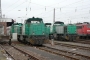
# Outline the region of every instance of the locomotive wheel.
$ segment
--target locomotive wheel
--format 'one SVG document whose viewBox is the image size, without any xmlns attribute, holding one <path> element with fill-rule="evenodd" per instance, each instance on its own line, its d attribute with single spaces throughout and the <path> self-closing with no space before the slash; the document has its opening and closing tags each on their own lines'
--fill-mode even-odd
<svg viewBox="0 0 90 60">
<path fill-rule="evenodd" d="M 73 37 L 71 37 L 70 39 L 71 43 L 73 41 Z"/>
<path fill-rule="evenodd" d="M 23 36 L 20 36 L 20 40 L 23 44 L 25 42 L 22 40 L 24 40 Z"/>
<path fill-rule="evenodd" d="M 73 39 L 74 41 L 73 36 L 69 36 L 69 39 L 72 43 Z"/>
<path fill-rule="evenodd" d="M 67 36 L 64 37 L 66 38 L 64 39 L 69 40 L 69 37 Z"/>
<path fill-rule="evenodd" d="M 9 39 L 9 45 L 11 45 L 11 39 Z"/>
<path fill-rule="evenodd" d="M 21 42 L 20 37 L 19 35 L 18 37 L 18 41 Z"/>
<path fill-rule="evenodd" d="M 25 44 L 29 44 L 30 43 L 25 40 L 27 40 L 26 36 L 23 40 Z"/>
<path fill-rule="evenodd" d="M 35 41 L 32 39 L 29 40 L 30 44 L 35 45 L 36 41 Z"/>
<path fill-rule="evenodd" d="M 80 37 L 78 36 L 76 36 L 76 40 L 80 39 Z"/>
<path fill-rule="evenodd" d="M 25 37 L 24 41 L 26 44 L 30 44 L 29 39 L 28 37 Z"/>
</svg>

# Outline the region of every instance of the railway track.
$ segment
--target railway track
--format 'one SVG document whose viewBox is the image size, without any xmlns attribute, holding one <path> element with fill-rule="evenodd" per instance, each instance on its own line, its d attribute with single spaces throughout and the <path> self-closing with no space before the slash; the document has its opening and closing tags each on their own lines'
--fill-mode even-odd
<svg viewBox="0 0 90 60">
<path fill-rule="evenodd" d="M 35 53 L 34 55 L 33 52 L 27 51 L 24 49 L 18 48 L 20 47 L 15 46 L 11 45 L 13 46 L 7 45 L 0 45 L 9 56 L 12 56 L 10 57 L 14 60 L 48 60 L 46 58 L 39 56 L 38 57 Z"/>
<path fill-rule="evenodd" d="M 55 45 L 58 45 L 67 47 L 79 49 L 86 50 L 90 51 L 90 47 L 81 46 L 75 45 L 70 44 L 60 43 L 55 42 Z"/>
<path fill-rule="evenodd" d="M 69 55 L 65 55 L 64 51 L 59 50 L 51 48 L 45 47 L 39 47 L 38 49 L 48 52 L 54 54 L 64 57 L 65 57 L 71 60 L 79 60 L 79 59 L 72 57 Z"/>
<path fill-rule="evenodd" d="M 75 53 L 68 51 L 57 49 L 50 47 L 44 45 L 44 47 L 37 47 L 38 49 L 46 51 L 50 53 L 51 53 L 61 56 L 65 57 L 71 60 L 90 60 L 90 56 L 86 56 L 76 53 Z"/>
<path fill-rule="evenodd" d="M 50 60 L 48 59 L 47 59 L 41 56 L 36 55 L 38 54 L 33 54 L 33 52 L 29 51 L 24 48 L 19 47 L 21 46 L 15 45 L 12 44 L 12 46 L 8 45 L 0 45 L 6 52 L 7 54 L 11 56 L 14 60 Z M 60 49 L 56 49 L 45 45 L 42 47 L 36 47 L 37 49 L 45 51 L 55 55 L 61 56 L 67 58 L 69 60 L 90 60 L 90 56 L 83 55 L 78 53 L 75 53 L 71 51 L 62 50 Z M 65 45 L 63 44 L 55 43 L 55 45 L 65 46 L 66 47 L 77 48 L 77 46 L 73 46 L 66 44 Z M 89 52 L 90 48 L 89 50 L 86 46 L 86 48 L 81 46 L 78 46 L 78 49 L 81 49 L 88 50 Z M 26 46 L 27 46 L 27 45 L 26 44 Z M 33 47 L 34 47 L 34 46 L 33 45 Z M 17 55 L 17 53 L 18 53 L 18 54 Z"/>
<path fill-rule="evenodd" d="M 89 44 L 90 44 L 90 40 L 82 39 L 74 41 L 77 43 Z"/>
</svg>

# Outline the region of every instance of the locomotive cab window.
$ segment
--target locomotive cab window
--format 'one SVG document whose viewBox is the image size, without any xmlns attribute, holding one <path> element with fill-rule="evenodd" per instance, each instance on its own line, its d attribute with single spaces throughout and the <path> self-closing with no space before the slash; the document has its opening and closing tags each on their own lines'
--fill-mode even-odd
<svg viewBox="0 0 90 60">
<path fill-rule="evenodd" d="M 90 25 L 86 26 L 89 28 L 90 28 Z"/>
<path fill-rule="evenodd" d="M 50 27 L 50 25 L 45 25 L 48 27 Z"/>
<path fill-rule="evenodd" d="M 31 21 L 30 20 L 26 20 L 26 23 L 31 23 Z"/>
<path fill-rule="evenodd" d="M 77 29 L 82 29 L 82 26 L 77 26 Z"/>
<path fill-rule="evenodd" d="M 31 23 L 40 23 L 40 21 L 31 21 Z"/>
</svg>

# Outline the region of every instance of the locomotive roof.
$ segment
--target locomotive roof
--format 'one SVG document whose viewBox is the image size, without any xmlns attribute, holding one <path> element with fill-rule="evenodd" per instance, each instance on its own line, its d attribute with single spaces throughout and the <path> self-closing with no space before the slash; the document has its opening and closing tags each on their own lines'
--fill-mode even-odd
<svg viewBox="0 0 90 60">
<path fill-rule="evenodd" d="M 90 25 L 90 24 L 78 24 L 75 26 L 79 26 Z"/>
<path fill-rule="evenodd" d="M 64 24 L 64 22 L 58 21 L 57 21 L 53 24 Z"/>
<path fill-rule="evenodd" d="M 22 26 L 22 23 L 15 23 L 12 25 L 17 25 L 21 24 Z"/>
<path fill-rule="evenodd" d="M 31 17 L 33 18 L 28 18 L 27 21 L 42 21 L 42 18 L 37 18 Z"/>
<path fill-rule="evenodd" d="M 51 23 L 45 23 L 45 25 L 51 25 Z"/>
<path fill-rule="evenodd" d="M 66 24 L 69 25 L 76 25 L 74 24 Z"/>
<path fill-rule="evenodd" d="M 81 23 L 76 23 L 76 25 L 85 25 L 90 24 L 89 22 L 85 22 Z"/>
</svg>

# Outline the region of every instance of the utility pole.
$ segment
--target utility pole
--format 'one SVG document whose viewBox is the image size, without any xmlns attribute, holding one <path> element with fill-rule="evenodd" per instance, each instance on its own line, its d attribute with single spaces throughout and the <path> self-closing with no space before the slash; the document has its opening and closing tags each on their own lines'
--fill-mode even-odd
<svg viewBox="0 0 90 60">
<path fill-rule="evenodd" d="M 26 19 L 27 17 L 27 0 L 26 1 Z"/>
<path fill-rule="evenodd" d="M 51 37 L 51 44 L 53 47 L 54 43 L 54 32 L 53 35 Z M 55 21 L 55 9 L 54 7 L 53 18 L 53 22 L 52 27 Z M 53 26 L 52 29 L 53 31 Z"/>
<path fill-rule="evenodd" d="M 1 7 L 1 0 L 0 1 L 0 18 L 2 18 L 2 14 Z"/>
<path fill-rule="evenodd" d="M 54 7 L 53 19 L 53 25 L 55 21 L 55 9 Z"/>
</svg>

